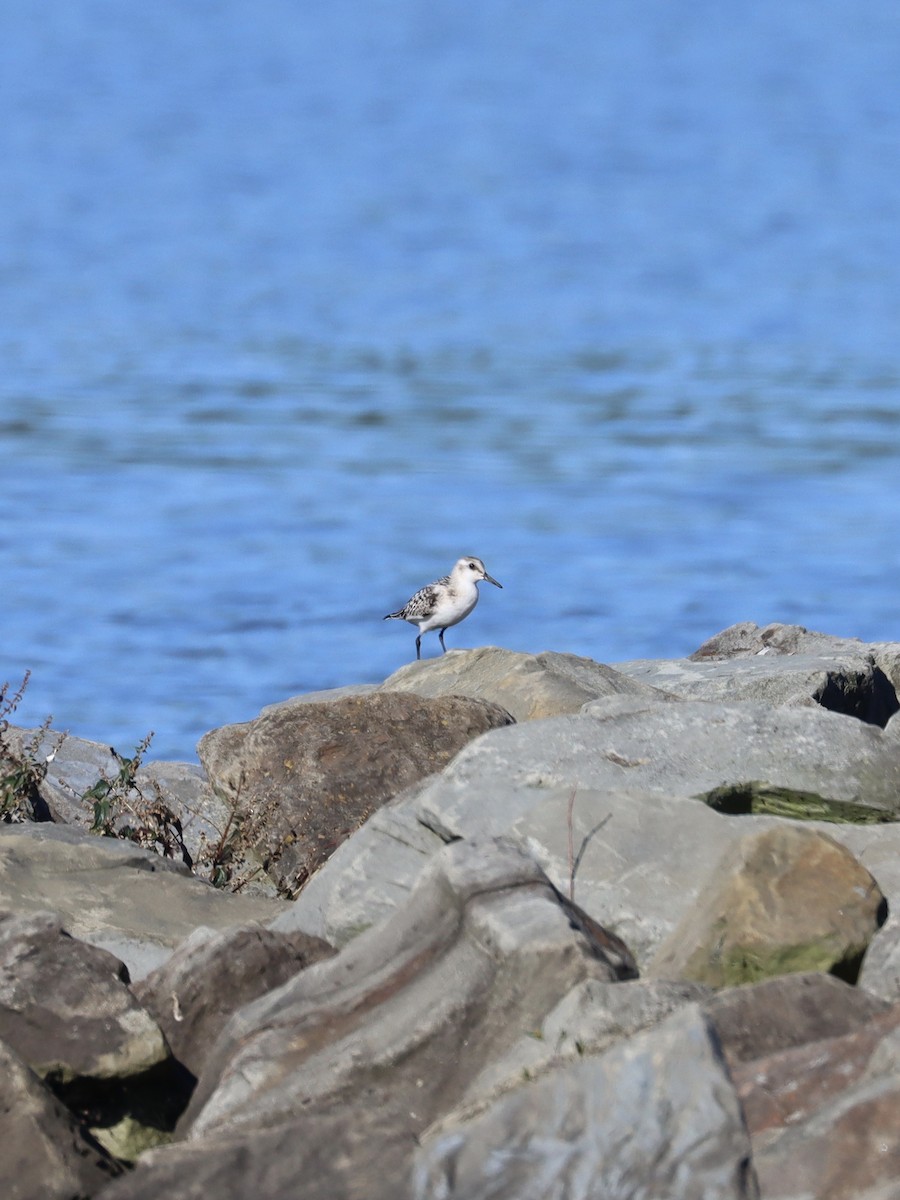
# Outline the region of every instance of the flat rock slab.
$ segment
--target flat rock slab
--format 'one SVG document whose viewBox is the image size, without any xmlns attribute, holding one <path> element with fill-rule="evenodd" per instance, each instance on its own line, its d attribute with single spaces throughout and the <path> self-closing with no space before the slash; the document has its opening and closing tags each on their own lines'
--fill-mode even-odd
<svg viewBox="0 0 900 1200">
<path fill-rule="evenodd" d="M 511 713 L 518 722 L 577 712 L 589 701 L 614 694 L 661 698 L 658 692 L 645 683 L 590 659 L 568 654 L 545 652 L 535 655 L 492 647 L 472 650 L 452 651 L 438 658 L 413 662 L 399 669 L 380 686 L 382 691 L 405 692 L 430 697 L 463 695 L 497 704 Z"/>
<path fill-rule="evenodd" d="M 270 874 L 279 878 L 288 892 L 300 887 L 364 820 L 404 788 L 443 768 L 458 751 L 482 732 L 512 723 L 512 716 L 495 704 L 457 696 L 434 699 L 391 693 L 369 693 L 322 703 L 301 702 L 274 707 L 247 724 L 222 727 L 205 735 L 199 745 L 200 756 L 212 785 L 232 800 L 246 821 L 263 816 L 257 849 L 271 861 Z"/>
<path fill-rule="evenodd" d="M 893 684 L 868 653 L 862 652 L 854 656 L 822 657 L 807 655 L 740 657 L 719 661 L 710 659 L 648 660 L 616 664 L 616 670 L 635 680 L 684 698 L 725 702 L 756 701 L 778 706 L 816 703 L 827 709 L 883 727 L 900 707 Z"/>
<path fill-rule="evenodd" d="M 199 925 L 220 929 L 252 921 L 268 922 L 288 907 L 286 902 L 219 891 L 191 876 L 185 867 L 121 840 L 97 837 L 69 827 L 46 824 L 0 825 L 0 909 L 26 914 L 53 910 L 69 934 L 110 951 L 125 962 L 133 979 L 137 979 L 166 960 L 180 942 Z"/>
</svg>

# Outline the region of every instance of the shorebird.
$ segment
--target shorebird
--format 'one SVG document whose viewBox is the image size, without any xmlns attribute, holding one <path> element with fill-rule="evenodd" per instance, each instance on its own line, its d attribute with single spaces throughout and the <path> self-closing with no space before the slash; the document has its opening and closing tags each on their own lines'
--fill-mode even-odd
<svg viewBox="0 0 900 1200">
<path fill-rule="evenodd" d="M 417 591 L 402 609 L 385 615 L 384 619 L 403 619 L 417 626 L 419 631 L 416 639 L 417 659 L 421 659 L 421 638 L 423 634 L 437 628 L 442 649 L 445 654 L 444 631 L 457 624 L 470 614 L 477 603 L 479 595 L 477 584 L 483 579 L 502 589 L 501 584 L 487 573 L 482 561 L 478 557 L 470 556 L 458 560 L 449 574 Z"/>
</svg>

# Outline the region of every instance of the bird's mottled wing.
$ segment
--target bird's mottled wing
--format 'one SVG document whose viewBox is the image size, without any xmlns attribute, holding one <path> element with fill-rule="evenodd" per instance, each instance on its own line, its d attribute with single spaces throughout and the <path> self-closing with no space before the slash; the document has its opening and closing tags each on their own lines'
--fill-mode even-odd
<svg viewBox="0 0 900 1200">
<path fill-rule="evenodd" d="M 440 585 L 447 581 L 443 579 L 432 584 L 427 585 L 416 592 L 409 600 L 403 611 L 404 616 L 426 616 L 431 614 L 437 606 L 440 595 Z"/>
</svg>

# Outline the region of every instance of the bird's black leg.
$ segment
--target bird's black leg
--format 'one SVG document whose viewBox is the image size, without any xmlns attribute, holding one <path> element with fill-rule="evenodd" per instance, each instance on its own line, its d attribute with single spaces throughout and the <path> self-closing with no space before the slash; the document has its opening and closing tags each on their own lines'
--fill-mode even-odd
<svg viewBox="0 0 900 1200">
<path fill-rule="evenodd" d="M 417 660 L 421 659 L 421 634 L 419 634 L 416 639 L 417 656 Z"/>
<path fill-rule="evenodd" d="M 444 637 L 445 627 L 439 631 L 439 637 L 440 643 L 442 647 L 443 652 L 446 653 L 446 647 L 444 641 Z"/>
</svg>

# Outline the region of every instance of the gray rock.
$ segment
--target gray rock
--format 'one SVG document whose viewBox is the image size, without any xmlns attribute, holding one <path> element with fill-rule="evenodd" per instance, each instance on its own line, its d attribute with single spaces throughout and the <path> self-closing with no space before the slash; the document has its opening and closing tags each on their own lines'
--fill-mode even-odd
<svg viewBox="0 0 900 1200">
<path fill-rule="evenodd" d="M 144 1155 L 133 1174 L 108 1191 L 109 1200 L 163 1195 L 173 1198 L 212 1194 L 226 1198 L 252 1195 L 258 1200 L 317 1200 L 335 1196 L 394 1200 L 407 1195 L 416 1134 L 458 1102 L 478 1072 L 537 1027 L 563 996 L 585 980 L 613 981 L 623 973 L 622 962 L 557 895 L 537 866 L 517 848 L 491 841 L 450 846 L 435 858 L 405 909 L 384 925 L 361 936 L 335 958 L 318 963 L 233 1015 L 215 1046 L 181 1127 L 188 1141 Z"/>
<path fill-rule="evenodd" d="M 570 909 L 554 891 L 537 865 L 520 850 L 496 840 L 459 843 L 437 854 L 404 908 L 385 924 L 358 938 L 336 958 L 316 965 L 232 1017 L 211 1056 L 184 1121 L 193 1138 L 223 1127 L 270 1124 L 300 1103 L 321 1106 L 353 1079 L 353 1092 L 379 1096 L 387 1067 L 391 1067 L 391 1093 L 380 1102 L 397 1106 L 405 1121 L 411 1107 L 427 1122 L 486 1058 L 508 1047 L 516 1037 L 533 1028 L 558 999 L 584 978 L 632 978 L 635 968 L 588 925 L 573 921 Z M 355 1014 L 351 1029 L 339 1015 L 349 1010 Z M 455 1047 L 451 1062 L 445 1058 L 448 1038 Z"/>
<path fill-rule="evenodd" d="M 727 706 L 701 702 L 644 703 L 594 702 L 583 714 L 532 722 L 491 732 L 470 745 L 439 775 L 404 793 L 363 826 L 316 875 L 276 925 L 279 929 L 304 928 L 340 946 L 403 903 L 428 857 L 446 840 L 512 834 L 537 858 L 559 888 L 567 894 L 573 855 L 585 844 L 576 879 L 576 899 L 589 912 L 621 936 L 642 962 L 677 924 L 732 841 L 753 829 L 773 828 L 776 818 L 725 816 L 692 798 L 728 783 L 762 780 L 880 809 L 895 806 L 900 792 L 900 752 L 895 741 L 875 727 L 816 708 L 774 710 L 754 704 Z M 824 830 L 855 854 L 875 878 L 890 903 L 900 905 L 900 825 L 857 826 L 808 822 L 808 827 Z"/>
<path fill-rule="evenodd" d="M 461 1104 L 468 1111 L 481 1110 L 498 1095 L 521 1086 L 523 1080 L 532 1080 L 559 1066 L 605 1050 L 615 1043 L 660 1023 L 665 1017 L 692 1002 L 705 1000 L 712 995 L 711 990 L 695 983 L 640 979 L 611 983 L 589 979 L 574 987 L 547 1015 L 539 1027 L 519 1039 L 506 1054 L 490 1060 L 465 1089 Z"/>
<path fill-rule="evenodd" d="M 893 916 L 876 934 L 871 942 L 864 958 L 858 982 L 860 988 L 886 1001 L 893 1002 L 900 1001 L 900 920 Z"/>
<path fill-rule="evenodd" d="M 672 1200 L 751 1198 L 758 1195 L 750 1158 L 750 1145 L 739 1106 L 711 1030 L 696 1006 L 688 1006 L 649 1032 L 636 1035 L 599 1056 L 568 1065 L 497 1100 L 486 1112 L 466 1120 L 465 1114 L 449 1118 L 424 1136 L 417 1157 L 413 1193 L 417 1200 L 454 1200 L 542 1200 L 551 1195 L 579 1200 Z"/>
<path fill-rule="evenodd" d="M 0 1042 L 0 1176 L 5 1200 L 66 1200 L 93 1195 L 123 1170 L 76 1121 L 71 1113 L 8 1046 Z"/>
<path fill-rule="evenodd" d="M 719 660 L 766 655 L 810 655 L 826 657 L 854 656 L 868 652 L 869 646 L 858 639 L 842 637 L 810 631 L 801 625 L 773 623 L 761 628 L 755 622 L 743 622 L 731 626 L 710 638 L 690 656 L 693 661 Z"/>
<path fill-rule="evenodd" d="M 271 861 L 270 873 L 283 881 L 288 889 L 298 888 L 362 822 L 402 789 L 446 765 L 454 754 L 481 732 L 511 723 L 512 717 L 498 706 L 462 697 L 428 699 L 391 693 L 374 693 L 323 703 L 302 702 L 278 707 L 248 723 L 211 731 L 199 743 L 200 758 L 214 787 L 233 801 L 246 821 L 262 819 L 257 849 Z"/>
<path fill-rule="evenodd" d="M 864 648 L 854 656 L 828 657 L 770 654 L 760 657 L 738 657 L 720 661 L 709 657 L 661 661 L 641 661 L 616 664 L 616 670 L 633 679 L 684 698 L 725 702 L 756 701 L 778 706 L 816 703 L 827 709 L 883 727 L 900 707 L 893 684 Z"/>
<path fill-rule="evenodd" d="M 60 744 L 60 734 L 56 731 L 9 727 L 5 736 L 9 744 L 20 753 L 30 743 L 37 762 L 46 763 L 46 774 L 38 789 L 44 806 L 34 817 L 39 820 L 49 820 L 88 829 L 94 820 L 92 802 L 81 799 L 84 794 L 102 779 L 115 780 L 120 770 L 119 762 L 109 745 L 65 734 Z M 135 782 L 148 800 L 160 799 L 171 808 L 187 831 L 189 850 L 193 841 L 190 831 L 192 825 L 203 821 L 205 809 L 216 802 L 198 764 L 170 762 L 145 762 L 136 773 Z M 127 757 L 135 752 L 132 747 L 119 750 Z"/>
<path fill-rule="evenodd" d="M 201 926 L 185 939 L 168 961 L 132 988 L 137 999 L 158 1022 L 175 1057 L 195 1076 L 199 1075 L 210 1048 L 233 1012 L 257 997 L 276 988 L 308 966 L 336 953 L 327 943 L 303 933 L 277 934 L 257 924 L 216 931 Z"/>
<path fill-rule="evenodd" d="M 438 658 L 412 662 L 399 669 L 382 684 L 380 690 L 412 693 L 428 697 L 463 695 L 496 703 L 512 714 L 517 722 L 577 712 L 589 701 L 612 695 L 632 695 L 645 698 L 662 698 L 656 690 L 609 667 L 586 658 L 551 652 L 534 655 L 492 647 L 450 652 Z"/>
<path fill-rule="evenodd" d="M 269 922 L 287 907 L 286 902 L 233 894 L 213 888 L 192 877 L 186 867 L 122 840 L 94 836 L 70 827 L 46 824 L 0 825 L 0 909 L 26 914 L 53 910 L 71 935 L 108 950 L 125 962 L 133 979 L 138 979 L 165 961 L 180 942 L 199 924 L 219 928 L 255 921 Z"/>
</svg>

